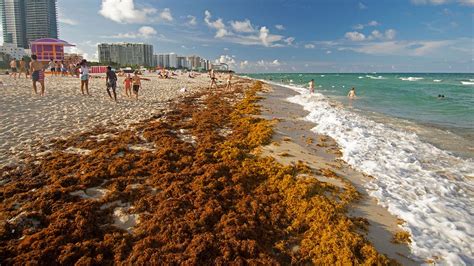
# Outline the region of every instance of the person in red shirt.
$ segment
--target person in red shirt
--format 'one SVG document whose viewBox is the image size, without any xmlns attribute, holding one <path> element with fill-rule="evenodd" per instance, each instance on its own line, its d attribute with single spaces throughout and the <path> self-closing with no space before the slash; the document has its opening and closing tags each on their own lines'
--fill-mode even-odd
<svg viewBox="0 0 474 266">
<path fill-rule="evenodd" d="M 127 97 L 131 97 L 132 96 L 131 89 L 132 79 L 130 74 L 127 74 L 127 76 L 124 81 L 125 93 Z"/>
</svg>

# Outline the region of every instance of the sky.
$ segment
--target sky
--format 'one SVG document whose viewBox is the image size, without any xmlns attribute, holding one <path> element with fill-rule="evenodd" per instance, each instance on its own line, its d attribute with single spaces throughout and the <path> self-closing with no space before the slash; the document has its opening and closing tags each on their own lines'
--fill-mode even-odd
<svg viewBox="0 0 474 266">
<path fill-rule="evenodd" d="M 437 72 L 474 72 L 474 0 L 369 0 L 361 1 L 339 0 L 102 0 L 58 0 L 60 38 L 77 45 L 74 51 L 84 53 L 89 60 L 97 60 L 97 43 L 112 42 L 141 42 L 153 44 L 155 53 L 175 52 L 180 55 L 199 55 L 212 61 L 226 63 L 239 72 Z"/>
</svg>

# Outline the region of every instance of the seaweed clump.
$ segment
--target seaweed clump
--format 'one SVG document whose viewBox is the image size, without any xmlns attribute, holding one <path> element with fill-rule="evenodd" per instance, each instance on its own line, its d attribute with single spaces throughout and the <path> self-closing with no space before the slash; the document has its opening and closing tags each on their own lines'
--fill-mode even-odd
<svg viewBox="0 0 474 266">
<path fill-rule="evenodd" d="M 356 197 L 355 190 L 349 186 L 344 190 L 311 178 L 297 178 L 299 172 L 308 171 L 304 165 L 282 166 L 270 157 L 262 157 L 252 151 L 271 141 L 273 122 L 257 117 L 260 112 L 258 91 L 262 89 L 260 81 L 250 85 L 241 81 L 234 92 L 202 93 L 187 97 L 171 105 L 169 111 L 136 125 L 132 129 L 112 132 L 114 136 L 100 140 L 95 136 L 110 133 L 104 128 L 54 142 L 52 151 L 41 158 L 32 158 L 26 165 L 14 169 L 6 168 L 0 170 L 3 185 L 0 189 L 0 258 L 3 264 L 39 263 L 44 264 L 244 264 L 388 264 L 390 260 L 377 252 L 367 240 L 356 232 L 356 225 L 344 215 L 348 203 Z M 127 215 L 139 218 L 131 228 L 120 228 L 117 221 L 127 220 Z M 79 154 L 65 152 L 72 147 L 83 152 Z"/>
</svg>

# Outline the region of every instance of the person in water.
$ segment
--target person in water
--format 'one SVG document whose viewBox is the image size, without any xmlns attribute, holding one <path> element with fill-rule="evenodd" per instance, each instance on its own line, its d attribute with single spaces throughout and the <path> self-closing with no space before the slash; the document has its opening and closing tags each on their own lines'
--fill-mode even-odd
<svg viewBox="0 0 474 266">
<path fill-rule="evenodd" d="M 107 67 L 106 78 L 106 86 L 107 92 L 110 98 L 114 100 L 117 102 L 116 90 L 117 82 L 117 77 L 116 73 L 112 70 L 111 66 L 109 66 Z M 113 99 L 112 96 L 112 95 L 109 89 L 112 89 L 113 95 Z"/>
<path fill-rule="evenodd" d="M 33 86 L 33 90 L 36 95 L 38 93 L 37 90 L 36 82 L 39 82 L 41 86 L 41 91 L 40 95 L 43 96 L 45 95 L 44 74 L 44 68 L 41 62 L 37 61 L 37 56 L 33 54 L 31 57 L 32 61 L 30 62 L 31 78 L 32 76 Z"/>
<path fill-rule="evenodd" d="M 348 97 L 351 99 L 355 99 L 357 97 L 355 92 L 355 88 L 353 87 L 349 92 L 347 96 Z"/>
<path fill-rule="evenodd" d="M 311 79 L 310 83 L 309 81 L 309 87 L 310 93 L 314 93 L 314 88 L 315 86 L 314 79 Z"/>
</svg>

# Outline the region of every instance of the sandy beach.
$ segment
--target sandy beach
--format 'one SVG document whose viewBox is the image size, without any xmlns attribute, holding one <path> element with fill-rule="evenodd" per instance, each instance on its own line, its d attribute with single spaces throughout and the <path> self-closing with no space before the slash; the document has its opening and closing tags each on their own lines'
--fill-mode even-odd
<svg viewBox="0 0 474 266">
<path fill-rule="evenodd" d="M 19 78 L 15 79 L 5 76 L 0 76 L 0 81 L 4 84 L 0 88 L 0 166 L 16 163 L 27 154 L 31 155 L 40 150 L 39 148 L 50 140 L 56 138 L 63 138 L 75 133 L 84 132 L 98 126 L 108 126 L 112 125 L 116 128 L 127 128 L 130 124 L 152 116 L 161 112 L 169 100 L 197 91 L 208 86 L 209 80 L 205 74 L 192 79 L 185 76 L 177 76 L 171 79 L 158 79 L 156 75 L 144 75 L 152 81 L 143 81 L 138 101 L 125 96 L 123 86 L 123 78 L 119 78 L 118 85 L 118 104 L 111 101 L 106 92 L 104 75 L 94 75 L 90 80 L 90 97 L 81 95 L 80 88 L 80 79 L 71 77 L 65 77 L 47 76 L 45 81 L 46 91 L 46 97 L 41 97 L 32 93 L 31 79 Z M 181 88 L 187 88 L 187 93 L 181 92 Z"/>
<path fill-rule="evenodd" d="M 104 127 L 92 122 L 81 129 L 65 131 L 62 139 L 43 138 L 43 146 L 48 149 L 37 154 L 22 150 L 27 163 L 19 167 L 3 167 L 1 174 L 2 178 L 0 216 L 1 254 L 8 263 L 20 263 L 34 260 L 46 263 L 179 263 L 202 264 L 215 263 L 312 264 L 334 264 L 348 262 L 388 264 L 396 260 L 408 265 L 415 264 L 406 245 L 390 243 L 397 230 L 396 219 L 368 199 L 358 183 L 363 177 L 338 160 L 339 153 L 334 141 L 322 135 L 313 140 L 306 136 L 309 125 L 295 119 L 302 112 L 292 104 L 283 101 L 286 91 L 246 80 L 238 80 L 232 93 L 219 89 L 211 94 L 195 83 L 195 93 L 176 98 L 172 102 L 148 103 L 150 108 L 161 108 L 159 114 L 150 109 L 147 116 L 133 118 L 143 120 L 118 120 L 126 126 L 110 124 Z M 97 102 L 117 106 L 104 97 Z M 161 98 L 164 102 L 174 96 L 170 94 Z M 96 106 L 104 111 L 115 109 Z"/>
</svg>

